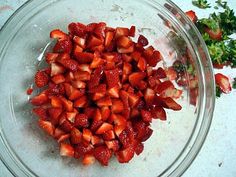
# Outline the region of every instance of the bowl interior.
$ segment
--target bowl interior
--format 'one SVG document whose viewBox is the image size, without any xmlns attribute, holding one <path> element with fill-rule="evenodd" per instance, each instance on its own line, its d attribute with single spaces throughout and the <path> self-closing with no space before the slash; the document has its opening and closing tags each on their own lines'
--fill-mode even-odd
<svg viewBox="0 0 236 177">
<path fill-rule="evenodd" d="M 171 16 L 164 4 L 169 5 L 165 1 L 161 1 L 155 4 L 151 1 L 143 1 L 139 0 L 131 1 L 122 0 L 118 1 L 112 0 L 82 0 L 78 1 L 72 0 L 51 0 L 45 1 L 42 0 L 38 1 L 31 1 L 19 14 L 14 17 L 18 23 L 10 23 L 8 28 L 13 29 L 5 37 L 5 44 L 2 49 L 0 71 L 0 98 L 2 103 L 0 104 L 1 130 L 2 141 L 8 149 L 7 152 L 13 161 L 21 168 L 22 174 L 36 176 L 69 176 L 92 177 L 107 176 L 122 177 L 128 174 L 129 177 L 142 176 L 158 176 L 164 173 L 171 174 L 170 167 L 176 162 L 179 157 L 187 155 L 182 152 L 191 150 L 190 140 L 193 136 L 194 131 L 198 131 L 199 127 L 199 115 L 203 98 L 197 98 L 197 102 L 196 106 L 190 104 L 191 97 L 189 87 L 180 88 L 184 90 L 183 97 L 177 101 L 183 107 L 181 111 L 167 111 L 167 121 L 154 120 L 152 124 L 153 135 L 145 144 L 144 152 L 140 156 L 136 156 L 129 164 L 119 164 L 114 157 L 108 167 L 102 167 L 97 163 L 94 165 L 87 167 L 82 166 L 78 160 L 60 157 L 57 143 L 51 138 L 47 136 L 37 125 L 37 119 L 31 112 L 32 107 L 28 103 L 29 98 L 26 94 L 26 90 L 33 82 L 33 75 L 37 69 L 38 59 L 47 43 L 50 42 L 49 33 L 52 29 L 59 28 L 67 32 L 67 25 L 71 22 L 81 22 L 87 24 L 93 22 L 105 21 L 109 26 L 115 27 L 120 26 L 129 27 L 134 24 L 137 29 L 137 33 L 145 35 L 149 39 L 149 43 L 159 50 L 163 54 L 164 61 L 159 64 L 165 67 L 171 66 L 174 61 L 182 56 L 178 48 L 180 44 L 173 45 L 173 38 L 170 37 L 170 30 L 163 21 L 163 17 L 169 20 L 175 29 L 175 35 L 181 36 L 182 40 L 193 56 L 193 65 L 196 65 L 196 77 L 201 75 L 198 60 L 193 48 L 175 18 Z M 199 90 L 203 87 L 204 81 L 197 77 L 197 82 L 199 82 Z M 18 168 L 10 165 L 13 173 L 21 173 L 13 168 Z"/>
</svg>

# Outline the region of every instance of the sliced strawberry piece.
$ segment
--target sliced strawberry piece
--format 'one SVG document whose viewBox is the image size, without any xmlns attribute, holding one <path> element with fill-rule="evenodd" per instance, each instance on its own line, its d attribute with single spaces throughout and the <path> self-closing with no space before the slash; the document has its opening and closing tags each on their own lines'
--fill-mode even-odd
<svg viewBox="0 0 236 177">
<path fill-rule="evenodd" d="M 96 109 L 92 107 L 87 107 L 84 109 L 84 113 L 88 116 L 89 119 L 94 117 L 94 116 Z"/>
<path fill-rule="evenodd" d="M 62 112 L 62 108 L 49 108 L 48 111 L 49 117 L 50 115 L 50 120 L 53 125 L 57 125 L 59 121 L 59 116 L 60 116 Z"/>
<path fill-rule="evenodd" d="M 71 122 L 67 120 L 63 118 L 63 117 L 64 116 L 59 116 L 62 117 L 60 120 L 61 122 L 61 119 L 63 119 L 65 120 L 60 123 L 59 121 L 60 127 L 63 131 L 64 131 L 68 133 L 70 133 L 73 128 L 74 128 L 72 124 L 73 123 L 69 123 Z"/>
<path fill-rule="evenodd" d="M 106 97 L 99 99 L 96 104 L 97 104 L 98 107 L 109 106 L 113 105 L 112 104 L 112 102 L 109 96 L 106 96 Z"/>
<path fill-rule="evenodd" d="M 91 143 L 93 146 L 97 146 L 105 144 L 104 143 L 103 139 L 98 136 L 95 135 L 91 137 Z"/>
<path fill-rule="evenodd" d="M 212 39 L 217 40 L 221 40 L 222 38 L 222 30 L 219 28 L 216 30 L 211 29 L 206 27 L 205 30 L 206 34 L 207 32 L 211 38 Z"/>
<path fill-rule="evenodd" d="M 85 44 L 86 42 L 85 38 L 77 37 L 79 36 L 74 36 L 73 39 L 74 42 L 82 48 L 84 49 L 85 48 Z"/>
<path fill-rule="evenodd" d="M 114 86 L 116 87 L 113 87 L 109 89 L 108 88 L 107 94 L 112 98 L 119 98 L 119 86 Z"/>
<path fill-rule="evenodd" d="M 102 134 L 109 130 L 112 130 L 113 129 L 113 125 L 112 125 L 108 123 L 105 122 L 97 129 L 96 134 Z"/>
<path fill-rule="evenodd" d="M 144 72 L 133 72 L 133 73 L 129 75 L 129 81 L 132 86 L 134 86 L 138 85 L 138 83 L 146 77 L 146 73 Z"/>
<path fill-rule="evenodd" d="M 123 67 L 123 74 L 127 74 L 125 75 L 131 74 L 132 70 L 132 65 L 126 62 L 124 62 Z"/>
<path fill-rule="evenodd" d="M 76 71 L 75 73 L 74 71 L 74 76 L 76 80 L 85 81 L 86 81 L 90 80 L 90 73 L 86 71 Z"/>
<path fill-rule="evenodd" d="M 117 158 L 120 163 L 127 163 L 132 159 L 134 155 L 134 151 L 133 147 L 129 147 L 121 151 L 118 151 L 116 154 L 116 156 Z"/>
<path fill-rule="evenodd" d="M 60 99 L 62 103 L 66 110 L 70 112 L 73 111 L 73 102 L 70 102 L 72 101 L 65 99 L 67 98 L 61 97 L 60 98 Z"/>
<path fill-rule="evenodd" d="M 110 130 L 106 131 L 103 135 L 103 139 L 107 141 L 115 139 L 115 134 L 113 130 Z"/>
<path fill-rule="evenodd" d="M 47 53 L 45 56 L 46 62 L 49 64 L 56 62 L 57 58 L 59 54 L 57 53 Z"/>
<path fill-rule="evenodd" d="M 83 64 L 90 63 L 91 63 L 94 57 L 95 56 L 91 53 L 85 52 L 79 52 L 81 53 L 77 53 L 76 52 L 75 57 L 79 63 Z"/>
<path fill-rule="evenodd" d="M 188 16 L 188 18 L 194 23 L 196 23 L 198 19 L 194 11 L 191 10 L 184 13 Z"/>
<path fill-rule="evenodd" d="M 116 30 L 115 34 L 115 38 L 117 38 L 121 36 L 128 36 L 129 34 L 129 29 L 127 28 L 121 27 L 117 27 Z"/>
<path fill-rule="evenodd" d="M 139 142 L 135 147 L 135 152 L 138 156 L 139 155 L 143 152 L 144 147 L 143 143 Z"/>
<path fill-rule="evenodd" d="M 70 133 L 70 140 L 72 144 L 79 144 L 82 140 L 82 134 L 78 129 L 74 128 L 73 128 Z"/>
<path fill-rule="evenodd" d="M 147 88 L 144 93 L 144 98 L 147 105 L 151 105 L 153 102 L 155 94 L 154 90 L 150 89 L 151 88 Z"/>
<path fill-rule="evenodd" d="M 129 95 L 128 100 L 129 98 L 129 103 L 130 107 L 135 107 L 138 103 L 140 98 L 137 94 L 131 93 L 127 94 Z"/>
<path fill-rule="evenodd" d="M 133 42 L 132 41 L 129 37 L 125 36 L 119 36 L 121 37 L 117 38 L 116 42 L 117 46 L 123 48 L 127 48 L 131 46 Z"/>
<path fill-rule="evenodd" d="M 82 71 L 86 71 L 91 74 L 92 70 L 91 71 L 90 65 L 86 64 L 79 64 L 78 67 L 79 70 Z"/>
<path fill-rule="evenodd" d="M 54 135 L 55 128 L 52 124 L 51 122 L 43 120 L 44 119 L 39 119 L 38 124 L 45 132 L 52 136 Z"/>
<path fill-rule="evenodd" d="M 66 68 L 72 71 L 77 71 L 78 69 L 78 64 L 79 66 L 78 62 L 72 59 L 66 59 L 64 60 L 60 60 L 59 62 Z"/>
<path fill-rule="evenodd" d="M 74 155 L 74 149 L 70 144 L 62 143 L 60 145 L 60 155 L 62 156 L 73 157 Z"/>
<path fill-rule="evenodd" d="M 66 134 L 64 131 L 59 128 L 56 128 L 54 132 L 54 135 L 53 135 L 55 139 L 59 139 L 61 136 Z"/>
<path fill-rule="evenodd" d="M 63 104 L 60 98 L 56 97 L 57 96 L 53 96 L 49 99 L 51 99 L 51 103 L 52 107 L 57 108 L 62 108 L 63 107 L 62 103 Z"/>
<path fill-rule="evenodd" d="M 124 107 L 123 102 L 121 100 L 117 99 L 113 99 L 112 102 L 111 111 L 114 113 L 121 113 L 123 111 Z"/>
<path fill-rule="evenodd" d="M 105 39 L 104 43 L 105 47 L 108 47 L 111 43 L 112 39 L 113 41 L 114 36 L 114 32 L 110 31 L 107 31 L 105 34 Z"/>
<path fill-rule="evenodd" d="M 88 118 L 86 114 L 77 114 L 75 118 L 75 120 L 74 125 L 77 127 L 81 127 L 86 128 L 90 125 L 89 124 Z"/>
<path fill-rule="evenodd" d="M 102 120 L 105 121 L 108 119 L 111 113 L 110 109 L 108 108 L 110 107 L 103 107 L 102 106 L 101 111 Z"/>
<path fill-rule="evenodd" d="M 168 79 L 172 81 L 177 79 L 177 73 L 173 67 L 168 67 L 170 68 L 167 68 L 165 72 L 166 72 L 166 75 Z"/>
<path fill-rule="evenodd" d="M 80 55 L 78 54 L 83 52 L 83 48 L 78 45 L 74 45 L 73 50 L 73 56 L 75 56 Z"/>
<path fill-rule="evenodd" d="M 101 66 L 105 63 L 105 60 L 102 59 L 97 57 L 94 57 L 94 58 L 91 64 L 90 63 L 90 68 L 93 68 L 91 69 L 97 68 Z"/>
<path fill-rule="evenodd" d="M 102 44 L 103 44 L 102 40 L 101 40 L 98 38 L 92 35 L 91 35 L 88 40 L 87 43 L 87 48 L 90 48 L 101 45 Z"/>
<path fill-rule="evenodd" d="M 141 116 L 140 113 L 140 112 L 137 108 L 133 108 L 132 110 L 131 108 L 130 117 L 131 118 L 137 118 Z"/>
<path fill-rule="evenodd" d="M 158 94 L 160 94 L 164 91 L 169 88 L 174 88 L 174 86 L 172 82 L 168 80 L 166 81 L 165 81 L 161 83 L 158 85 L 157 86 L 155 90 Z"/>
<path fill-rule="evenodd" d="M 180 96 L 181 96 L 183 91 L 175 88 L 170 87 L 161 92 L 160 96 L 164 98 L 169 97 L 176 99 L 180 98 Z"/>
<path fill-rule="evenodd" d="M 119 142 L 118 140 L 112 140 L 110 141 L 105 141 L 105 143 L 108 148 L 109 149 L 110 149 L 114 152 L 118 151 L 120 147 Z"/>
<path fill-rule="evenodd" d="M 26 91 L 27 96 L 28 95 L 31 95 L 33 92 L 33 88 L 28 88 Z"/>
<path fill-rule="evenodd" d="M 56 74 L 61 74 L 65 72 L 65 68 L 59 64 L 57 63 L 52 63 L 51 66 L 51 76 L 58 75 Z"/>
<path fill-rule="evenodd" d="M 135 26 L 131 26 L 131 28 L 129 30 L 129 36 L 131 37 L 135 37 L 136 26 L 135 28 Z"/>
<path fill-rule="evenodd" d="M 141 57 L 138 62 L 137 66 L 141 71 L 145 71 L 147 68 L 147 64 L 146 60 L 142 57 Z"/>
<path fill-rule="evenodd" d="M 163 102 L 163 107 L 177 111 L 177 110 L 181 110 L 182 109 L 181 105 L 180 105 L 173 100 L 172 98 L 168 97 L 166 98 L 162 98 Z"/>
<path fill-rule="evenodd" d="M 50 38 L 55 38 L 56 39 L 63 40 L 68 39 L 68 35 L 59 29 L 56 29 L 50 32 Z"/>
<path fill-rule="evenodd" d="M 86 87 L 86 83 L 82 81 L 78 80 L 75 80 L 71 82 L 72 86 L 76 88 L 81 90 L 81 94 L 84 95 L 84 91 L 83 91 Z"/>
<path fill-rule="evenodd" d="M 99 85 L 89 89 L 89 93 L 106 93 L 106 84 L 101 84 Z"/>
<path fill-rule="evenodd" d="M 142 46 L 147 46 L 149 43 L 146 37 L 142 35 L 140 35 L 138 39 L 138 44 Z"/>
<path fill-rule="evenodd" d="M 78 111 L 76 109 L 72 112 L 66 112 L 66 116 L 67 120 L 68 120 L 72 123 L 76 122 L 75 121 L 75 118 L 78 113 Z"/>
<path fill-rule="evenodd" d="M 97 23 L 90 23 L 86 26 L 87 32 L 91 32 L 90 33 L 94 31 L 94 30 L 97 25 Z"/>
<path fill-rule="evenodd" d="M 87 29 L 86 25 L 85 25 L 81 23 L 70 23 L 68 26 L 68 27 L 70 34 L 75 35 L 81 37 L 85 37 L 87 30 Z"/>
<path fill-rule="evenodd" d="M 215 76 L 216 86 L 217 84 L 224 93 L 229 93 L 232 89 L 231 85 L 229 81 L 229 78 L 226 76 L 220 73 L 219 73 L 215 74 Z"/>
<path fill-rule="evenodd" d="M 95 161 L 95 157 L 91 154 L 85 154 L 82 161 L 83 165 L 87 166 L 93 164 Z"/>
<path fill-rule="evenodd" d="M 65 79 L 64 75 L 60 74 L 54 76 L 50 79 L 56 84 L 59 84 L 65 82 L 66 79 Z"/>
<path fill-rule="evenodd" d="M 120 81 L 119 75 L 119 71 L 116 67 L 116 69 L 110 70 L 105 71 L 106 79 L 107 83 L 109 88 L 115 87 L 115 86 L 119 85 Z"/>
<path fill-rule="evenodd" d="M 158 51 L 154 51 L 152 55 L 150 56 L 152 57 L 147 57 L 146 59 L 148 64 L 153 67 L 155 67 L 160 60 L 161 62 L 162 57 L 160 52 Z"/>
<path fill-rule="evenodd" d="M 57 41 L 57 42 L 54 47 L 53 50 L 53 52 L 60 53 L 70 53 L 72 49 L 72 44 L 70 40 L 66 39 L 65 40 L 61 40 Z"/>
<path fill-rule="evenodd" d="M 100 93 L 94 93 L 92 96 L 92 100 L 95 101 L 99 100 L 105 97 L 106 93 L 104 92 Z"/>
<path fill-rule="evenodd" d="M 126 127 L 126 125 L 115 125 L 114 127 L 114 131 L 117 137 L 119 137 L 119 136 L 121 133 Z"/>
<path fill-rule="evenodd" d="M 48 96 L 44 93 L 40 93 L 40 94 L 30 99 L 30 103 L 33 105 L 38 106 L 40 106 L 48 102 L 49 101 Z"/>
<path fill-rule="evenodd" d="M 130 146 L 132 146 L 132 144 L 134 141 L 134 134 L 133 129 L 131 133 L 131 131 L 129 131 L 126 127 L 119 135 L 118 137 L 120 141 L 124 148 L 126 148 Z"/>
<path fill-rule="evenodd" d="M 83 129 L 83 135 L 82 135 L 84 140 L 88 142 L 90 142 L 92 137 L 92 132 L 88 129 Z"/>
<path fill-rule="evenodd" d="M 102 80 L 103 74 L 104 73 L 102 68 L 100 66 L 98 69 L 97 67 L 94 71 L 93 75 L 91 75 L 90 81 L 88 81 L 89 88 L 95 87 L 95 86 L 99 85 L 101 78 Z"/>
<path fill-rule="evenodd" d="M 35 107 L 37 108 L 33 108 L 32 112 L 40 118 L 40 119 L 45 120 L 48 118 L 48 114 L 46 109 L 42 107 Z"/>
<path fill-rule="evenodd" d="M 61 135 L 58 139 L 57 142 L 60 143 L 65 141 L 69 139 L 70 138 L 70 134 L 63 134 L 65 135 Z"/>
<path fill-rule="evenodd" d="M 122 116 L 118 114 L 111 114 L 110 119 L 111 122 L 114 122 L 115 125 L 122 125 L 126 126 L 127 122 L 125 118 Z"/>
<path fill-rule="evenodd" d="M 132 43 L 128 48 L 124 48 L 120 47 L 117 48 L 118 53 L 122 54 L 126 54 L 131 53 L 134 51 L 134 44 Z"/>
<path fill-rule="evenodd" d="M 34 80 L 35 78 L 35 83 L 37 87 L 41 88 L 47 85 L 49 81 L 49 78 L 47 74 L 43 71 L 37 71 L 36 75 L 35 73 L 35 77 Z"/>
<path fill-rule="evenodd" d="M 159 119 L 165 121 L 166 119 L 166 114 L 165 110 L 161 107 L 155 106 L 157 107 L 154 107 L 151 111 L 151 113 L 154 119 Z"/>
<path fill-rule="evenodd" d="M 84 142 L 82 142 L 78 144 L 75 148 L 75 157 L 78 158 L 82 157 L 86 154 L 88 153 L 92 153 L 93 147 L 91 144 Z"/>
<path fill-rule="evenodd" d="M 86 106 L 88 102 L 88 98 L 84 95 L 84 96 L 79 97 L 81 98 L 76 99 L 74 103 L 74 107 L 78 108 L 82 108 L 86 107 Z"/>
<path fill-rule="evenodd" d="M 92 123 L 90 129 L 92 130 L 90 131 L 96 132 L 97 129 L 102 125 L 103 121 L 102 119 L 98 120 L 94 119 Z"/>
<path fill-rule="evenodd" d="M 112 155 L 111 149 L 110 151 L 106 146 L 98 146 L 100 147 L 96 147 L 94 150 L 94 156 L 102 165 L 107 166 L 108 166 L 108 163 Z"/>
<path fill-rule="evenodd" d="M 167 77 L 165 70 L 163 68 L 159 67 L 157 70 L 153 70 L 153 76 L 158 79 L 163 79 Z"/>
<path fill-rule="evenodd" d="M 152 116 L 151 112 L 150 112 L 147 110 L 141 110 L 141 115 L 144 122 L 152 122 Z"/>
<path fill-rule="evenodd" d="M 96 25 L 94 29 L 94 34 L 100 38 L 101 39 L 105 37 L 105 35 L 106 23 L 102 22 L 101 22 L 97 24 Z"/>
<path fill-rule="evenodd" d="M 94 116 L 94 120 L 98 121 L 102 120 L 102 115 L 100 109 L 97 108 L 95 111 Z"/>
</svg>

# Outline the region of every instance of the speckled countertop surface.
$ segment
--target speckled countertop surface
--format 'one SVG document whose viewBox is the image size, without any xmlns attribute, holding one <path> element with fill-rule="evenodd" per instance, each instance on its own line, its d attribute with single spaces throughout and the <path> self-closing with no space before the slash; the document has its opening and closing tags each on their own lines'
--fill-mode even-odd
<svg viewBox="0 0 236 177">
<path fill-rule="evenodd" d="M 235 107 L 236 99 L 236 90 L 233 90 L 230 94 L 226 95 L 222 95 L 222 97 L 216 100 L 216 105 L 213 119 L 211 128 L 206 140 L 199 154 L 188 170 L 187 170 L 183 176 L 186 177 L 236 177 L 236 137 L 235 139 L 236 131 L 236 111 Z M 0 28 L 13 12 L 27 0 L 0 0 Z M 200 17 L 207 16 L 208 13 L 213 11 L 215 9 L 202 10 L 192 6 L 191 0 L 179 1 L 181 0 L 174 0 L 175 3 L 185 11 L 192 9 L 195 10 Z M 12 176 L 5 167 L 1 161 L 0 163 L 0 176 L 8 177 Z M 236 77 L 236 69 L 226 69 L 219 71 L 232 78 Z M 236 0 L 229 0 L 228 2 L 231 7 L 236 11 Z M 212 3 L 216 0 L 209 0 L 207 1 Z M 214 72 L 218 72 L 217 70 Z"/>
</svg>

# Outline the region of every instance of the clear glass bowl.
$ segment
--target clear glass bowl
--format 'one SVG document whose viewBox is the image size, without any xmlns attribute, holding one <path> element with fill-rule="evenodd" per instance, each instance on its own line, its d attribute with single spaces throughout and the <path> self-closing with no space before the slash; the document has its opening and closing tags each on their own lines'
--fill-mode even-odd
<svg viewBox="0 0 236 177">
<path fill-rule="evenodd" d="M 1 102 L 0 107 L 0 158 L 14 176 L 62 176 L 99 177 L 103 176 L 116 177 L 127 176 L 131 177 L 140 176 L 144 177 L 161 176 L 180 176 L 194 160 L 204 141 L 210 126 L 214 107 L 214 83 L 212 67 L 206 47 L 197 29 L 177 6 L 170 1 L 166 0 L 155 1 L 151 0 L 135 0 L 131 1 L 123 0 L 78 0 L 31 0 L 18 9 L 2 28 L 0 35 L 0 98 Z M 66 31 L 67 24 L 74 21 L 86 23 L 104 21 L 110 26 L 123 26 L 128 27 L 135 24 L 139 33 L 146 35 L 151 44 L 162 52 L 164 60 L 162 64 L 165 68 L 172 64 L 177 58 L 187 65 L 183 52 L 189 51 L 194 69 L 195 82 L 198 96 L 191 94 L 191 85 L 189 73 L 185 70 L 187 81 L 183 96 L 178 102 L 184 107 L 180 112 L 168 111 L 168 120 L 164 122 L 156 120 L 152 123 L 153 135 L 145 144 L 144 152 L 139 156 L 134 158 L 127 164 L 119 164 L 114 157 L 108 167 L 102 167 L 97 163 L 86 168 L 77 160 L 60 157 L 57 143 L 51 138 L 45 135 L 37 125 L 37 118 L 32 115 L 26 90 L 33 83 L 33 75 L 37 68 L 38 58 L 49 41 L 49 32 L 55 28 L 60 28 Z M 196 106 L 189 103 L 196 97 Z M 172 32 L 165 24 L 167 23 L 172 26 Z M 173 36 L 178 38 L 180 40 L 174 40 Z"/>
</svg>

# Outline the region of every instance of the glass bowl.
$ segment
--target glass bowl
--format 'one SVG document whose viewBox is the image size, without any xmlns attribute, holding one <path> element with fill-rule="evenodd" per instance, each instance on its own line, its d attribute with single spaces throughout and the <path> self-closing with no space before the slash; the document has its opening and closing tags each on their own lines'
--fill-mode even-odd
<svg viewBox="0 0 236 177">
<path fill-rule="evenodd" d="M 167 0 L 156 1 L 152 0 L 135 0 L 131 1 L 123 0 L 82 0 L 78 1 L 72 0 L 30 0 L 17 10 L 1 29 L 0 38 L 0 101 L 0 136 L 0 158 L 14 176 L 60 176 L 99 177 L 103 176 L 116 177 L 127 176 L 131 177 L 140 176 L 146 177 L 159 176 L 180 176 L 193 161 L 200 149 L 207 135 L 211 122 L 214 106 L 214 83 L 212 67 L 206 47 L 199 33 L 193 24 L 175 4 Z M 43 132 L 37 125 L 37 119 L 31 112 L 32 108 L 28 102 L 29 96 L 26 95 L 26 90 L 33 82 L 33 76 L 37 68 L 39 58 L 42 54 L 44 47 L 50 42 L 49 33 L 52 29 L 60 28 L 65 31 L 69 22 L 78 22 L 86 23 L 103 21 L 114 27 L 121 26 L 128 27 L 135 25 L 139 33 L 145 35 L 153 46 L 162 52 L 163 58 L 162 64 L 165 68 L 172 65 L 175 60 L 182 62 L 184 66 L 185 85 L 180 87 L 183 91 L 183 96 L 177 102 L 183 106 L 181 111 L 167 111 L 168 121 L 154 120 L 152 124 L 153 134 L 145 144 L 144 152 L 139 156 L 134 158 L 127 164 L 120 164 L 113 157 L 108 167 L 102 167 L 97 162 L 93 165 L 88 167 L 82 166 L 79 161 L 69 158 L 60 157 L 57 143 Z M 192 70 L 188 71 L 190 65 Z M 194 77 L 194 83 L 191 82 Z"/>
</svg>

